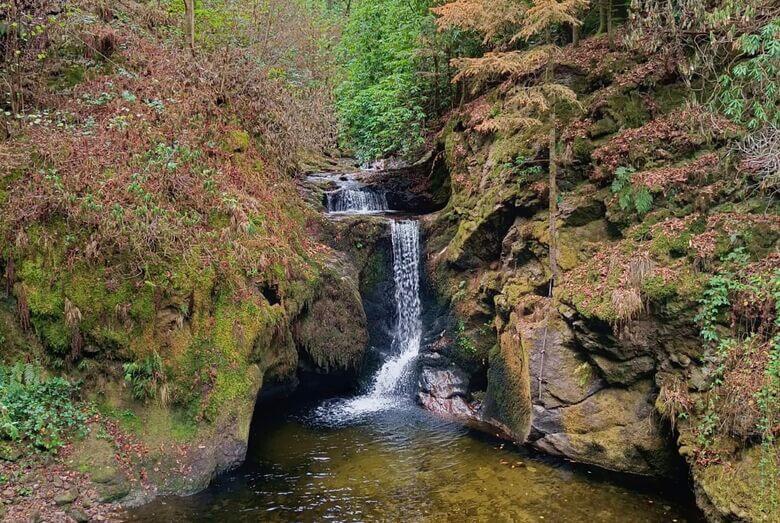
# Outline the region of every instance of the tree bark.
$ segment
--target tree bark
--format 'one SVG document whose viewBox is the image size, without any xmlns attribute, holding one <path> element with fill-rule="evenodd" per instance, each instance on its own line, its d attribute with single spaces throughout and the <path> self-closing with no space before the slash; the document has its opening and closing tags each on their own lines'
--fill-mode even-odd
<svg viewBox="0 0 780 523">
<path fill-rule="evenodd" d="M 557 261 L 558 256 L 557 225 L 556 221 L 558 212 L 557 167 L 557 157 L 556 148 L 557 142 L 556 119 L 554 109 L 551 116 L 552 127 L 550 131 L 549 142 L 549 234 L 549 260 L 552 277 L 552 282 L 550 286 L 550 297 L 553 297 L 556 286 L 559 280 L 559 269 Z"/>
<path fill-rule="evenodd" d="M 195 54 L 195 0 L 184 0 L 185 12 L 185 33 L 190 50 L 193 55 Z"/>
<path fill-rule="evenodd" d="M 607 0 L 599 0 L 599 27 L 598 34 L 603 34 L 607 29 Z"/>
<path fill-rule="evenodd" d="M 557 120 L 555 108 L 555 101 L 553 101 L 552 108 L 550 112 L 550 120 L 551 126 L 549 138 L 549 165 L 548 167 L 549 175 L 549 262 L 551 271 L 550 294 L 550 298 L 553 298 L 556 286 L 559 280 L 559 270 L 557 262 L 558 254 L 557 243 L 557 226 L 556 222 L 558 210 L 557 200 L 558 196 L 557 185 L 557 155 L 556 151 L 557 139 Z M 545 71 L 545 82 L 549 84 L 554 80 L 554 69 L 552 55 L 549 55 Z M 546 40 L 548 44 L 552 41 L 552 37 L 548 28 Z"/>
</svg>

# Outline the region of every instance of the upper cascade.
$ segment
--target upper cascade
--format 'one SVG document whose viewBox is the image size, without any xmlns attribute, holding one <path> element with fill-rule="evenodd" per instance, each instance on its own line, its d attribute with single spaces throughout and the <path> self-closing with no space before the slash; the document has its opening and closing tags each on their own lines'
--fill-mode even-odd
<svg viewBox="0 0 780 523">
<path fill-rule="evenodd" d="M 350 213 L 357 214 L 388 211 L 388 203 L 384 192 L 376 191 L 364 187 L 362 188 L 344 188 L 327 194 L 327 211 L 330 213 Z"/>
</svg>

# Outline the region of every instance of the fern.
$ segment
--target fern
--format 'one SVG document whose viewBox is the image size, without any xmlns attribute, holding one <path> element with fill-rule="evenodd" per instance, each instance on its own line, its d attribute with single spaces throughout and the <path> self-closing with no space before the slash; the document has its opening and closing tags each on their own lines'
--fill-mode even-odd
<svg viewBox="0 0 780 523">
<path fill-rule="evenodd" d="M 624 211 L 634 210 L 640 217 L 646 214 L 652 209 L 654 200 L 652 194 L 648 188 L 644 186 L 636 187 L 632 184 L 632 177 L 635 172 L 634 168 L 621 166 L 616 169 L 611 187 L 612 194 L 617 195 L 620 208 Z"/>
<path fill-rule="evenodd" d="M 133 396 L 140 401 L 144 401 L 157 397 L 158 385 L 162 383 L 164 379 L 164 373 L 162 359 L 156 351 L 153 354 L 142 360 L 125 364 L 123 368 L 125 372 L 124 378 L 130 385 Z"/>
<path fill-rule="evenodd" d="M 642 187 L 635 191 L 633 196 L 634 204 L 635 209 L 639 215 L 644 215 L 652 209 L 653 197 L 647 187 Z"/>
</svg>

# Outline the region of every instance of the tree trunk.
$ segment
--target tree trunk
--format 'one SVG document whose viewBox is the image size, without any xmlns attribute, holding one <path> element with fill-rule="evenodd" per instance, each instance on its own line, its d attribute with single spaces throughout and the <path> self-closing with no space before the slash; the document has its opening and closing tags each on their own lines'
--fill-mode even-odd
<svg viewBox="0 0 780 523">
<path fill-rule="evenodd" d="M 549 260 L 552 277 L 552 281 L 550 287 L 550 297 L 554 296 L 554 290 L 559 280 L 559 270 L 557 261 L 558 253 L 558 249 L 557 226 L 556 221 L 558 212 L 557 167 L 557 157 L 556 148 L 557 142 L 556 119 L 554 109 L 551 116 L 552 127 L 550 131 L 549 142 L 549 234 Z"/>
<path fill-rule="evenodd" d="M 550 293 L 550 299 L 554 296 L 554 290 L 559 280 L 559 271 L 557 262 L 558 252 L 557 246 L 558 242 L 557 233 L 557 226 L 556 222 L 558 210 L 557 201 L 558 196 L 557 185 L 557 156 L 556 152 L 557 138 L 557 121 L 555 107 L 555 101 L 553 101 L 550 117 L 551 126 L 549 138 L 549 218 L 549 260 L 551 272 Z M 554 80 L 554 73 L 553 58 L 550 53 L 545 70 L 545 82 L 549 84 Z M 546 41 L 548 43 L 552 42 L 552 37 L 548 29 Z"/>
<path fill-rule="evenodd" d="M 576 24 L 572 24 L 572 41 L 573 45 L 577 46 L 580 40 L 580 26 Z"/>
<path fill-rule="evenodd" d="M 607 27 L 607 5 L 606 7 L 607 0 L 599 0 L 599 28 L 597 32 L 598 34 L 602 34 L 606 31 Z"/>
<path fill-rule="evenodd" d="M 611 47 L 613 43 L 613 33 L 614 35 L 613 26 L 613 0 L 606 0 L 607 6 L 608 7 L 607 12 L 607 29 L 608 39 Z"/>
<path fill-rule="evenodd" d="M 185 33 L 190 50 L 193 55 L 195 54 L 195 0 L 184 0 L 185 12 Z"/>
</svg>

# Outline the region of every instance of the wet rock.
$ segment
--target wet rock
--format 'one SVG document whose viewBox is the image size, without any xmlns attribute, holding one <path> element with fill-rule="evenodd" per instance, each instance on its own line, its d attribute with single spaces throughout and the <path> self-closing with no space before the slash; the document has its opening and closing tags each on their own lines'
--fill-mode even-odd
<svg viewBox="0 0 780 523">
<path fill-rule="evenodd" d="M 488 381 L 483 410 L 483 418 L 502 432 L 508 433 L 509 438 L 518 442 L 525 441 L 530 431 L 531 423 L 531 394 L 529 380 L 529 360 L 527 351 L 522 344 L 518 316 L 513 312 L 506 327 L 500 335 L 498 346 L 491 351 L 488 372 Z"/>
<path fill-rule="evenodd" d="M 454 365 L 450 365 L 449 368 L 438 368 L 427 366 L 423 367 L 420 377 L 420 382 L 419 384 L 421 392 L 426 393 L 439 398 L 450 399 L 456 396 L 464 397 L 468 395 L 468 390 L 469 378 L 465 373 Z"/>
<path fill-rule="evenodd" d="M 66 505 L 71 503 L 77 499 L 79 494 L 75 488 L 72 488 L 58 495 L 53 498 L 54 502 L 58 505 Z"/>
<path fill-rule="evenodd" d="M 69 516 L 78 523 L 85 523 L 90 521 L 90 517 L 83 511 L 77 508 L 74 508 L 67 512 Z"/>
<path fill-rule="evenodd" d="M 479 214 L 461 223 L 454 239 L 448 248 L 447 259 L 452 266 L 459 269 L 466 269 L 475 267 L 485 263 L 489 263 L 499 257 L 500 253 L 501 242 L 514 219 L 514 208 L 509 202 L 503 202 L 480 209 Z"/>
<path fill-rule="evenodd" d="M 619 388 L 605 388 L 577 404 L 557 408 L 555 413 L 539 413 L 541 420 L 534 425 L 540 433 L 560 427 L 560 431 L 547 433 L 531 444 L 544 452 L 560 455 L 579 462 L 588 463 L 612 470 L 650 476 L 672 476 L 676 470 L 674 453 L 665 434 L 657 422 L 654 413 L 652 386 L 650 381 L 642 381 L 627 389 Z"/>
<path fill-rule="evenodd" d="M 603 201 L 603 196 L 596 192 L 596 188 L 587 184 L 584 188 L 580 188 L 577 194 L 568 197 L 559 205 L 560 215 L 565 225 L 575 227 L 585 225 L 600 218 L 604 217 L 606 211 L 606 207 Z"/>
<path fill-rule="evenodd" d="M 573 335 L 566 323 L 557 319 L 555 314 L 550 314 L 549 321 L 523 322 L 521 329 L 525 346 L 529 352 L 531 380 L 531 393 L 535 403 L 541 403 L 546 409 L 579 403 L 600 389 L 604 388 L 606 384 L 584 355 L 577 352 L 573 347 Z"/>
<path fill-rule="evenodd" d="M 592 359 L 598 367 L 600 372 L 610 384 L 617 384 L 628 385 L 635 382 L 639 379 L 651 375 L 655 368 L 655 361 L 653 357 L 648 355 L 640 356 L 624 361 L 618 361 L 602 355 L 594 354 Z"/>
<path fill-rule="evenodd" d="M 450 196 L 450 175 L 441 154 L 434 150 L 428 153 L 412 165 L 393 166 L 383 165 L 380 170 L 370 177 L 369 184 L 385 191 L 390 209 L 418 214 L 425 214 L 444 208 Z"/>
<path fill-rule="evenodd" d="M 469 393 L 469 376 L 448 359 L 440 354 L 433 352 L 427 352 L 421 358 L 422 369 L 420 375 L 417 399 L 420 404 L 429 411 L 444 417 L 459 419 L 464 421 L 477 420 L 479 416 L 476 407 L 467 400 Z"/>
</svg>

